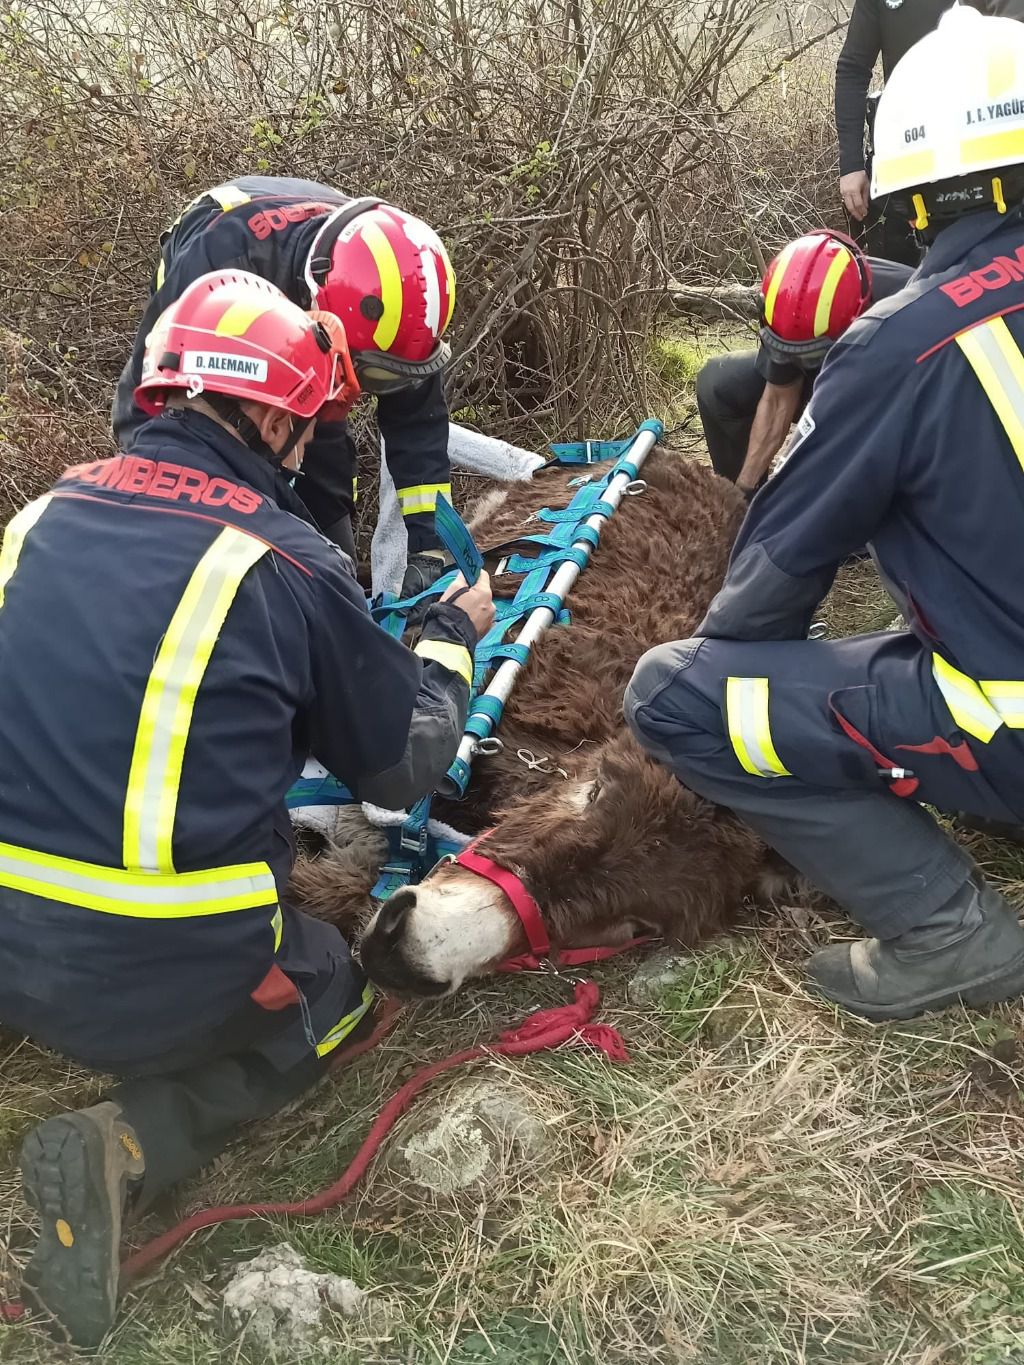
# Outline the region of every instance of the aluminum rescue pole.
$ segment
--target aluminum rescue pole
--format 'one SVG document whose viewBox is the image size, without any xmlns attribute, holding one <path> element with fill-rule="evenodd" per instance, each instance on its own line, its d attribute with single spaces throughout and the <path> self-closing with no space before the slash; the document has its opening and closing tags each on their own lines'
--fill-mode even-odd
<svg viewBox="0 0 1024 1365">
<path fill-rule="evenodd" d="M 471 717 L 475 713 L 477 701 L 483 697 L 494 698 L 504 705 L 511 694 L 516 680 L 524 665 L 517 660 L 509 659 L 501 663 L 488 685 L 475 700 L 470 712 Z M 620 458 L 627 460 L 639 470 L 663 433 L 663 424 L 655 419 L 651 419 L 642 425 L 632 443 Z M 537 607 L 526 619 L 514 642 L 529 650 L 554 621 L 556 613 L 550 607 Z M 544 590 L 564 603 L 581 571 L 581 565 L 573 561 L 568 561 L 559 567 Z M 612 478 L 601 499 L 617 509 L 623 497 L 635 480 L 631 473 L 624 471 Z M 453 767 L 461 762 L 468 766 L 484 741 L 466 732 L 460 745 Z M 438 788 L 440 795 L 451 798 L 461 795 L 460 789 L 450 776 L 446 776 Z M 608 516 L 596 513 L 583 522 L 600 536 Z M 573 542 L 573 549 L 583 551 L 588 562 L 593 548 L 587 539 Z"/>
</svg>

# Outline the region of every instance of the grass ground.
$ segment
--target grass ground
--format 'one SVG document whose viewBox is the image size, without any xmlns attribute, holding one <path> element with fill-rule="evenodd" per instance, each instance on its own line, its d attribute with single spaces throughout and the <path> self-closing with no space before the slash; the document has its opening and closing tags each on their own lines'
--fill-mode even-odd
<svg viewBox="0 0 1024 1365">
<path fill-rule="evenodd" d="M 596 1365 L 830 1362 L 841 1365 L 985 1365 L 1024 1361 L 1023 1009 L 1017 1005 L 878 1027 L 812 1003 L 801 988 L 802 964 L 816 944 L 852 928 L 813 907 L 795 906 L 749 919 L 733 936 L 693 958 L 680 981 L 643 1010 L 627 1004 L 625 987 L 633 962 L 599 969 L 606 1019 L 624 1033 L 633 1061 L 620 1067 L 577 1049 L 477 1068 L 521 1090 L 546 1123 L 549 1143 L 539 1160 L 452 1204 L 412 1198 L 382 1159 L 349 1207 L 318 1220 L 233 1225 L 204 1234 L 125 1300 L 119 1324 L 98 1360 L 114 1365 L 253 1365 L 263 1357 L 220 1322 L 219 1289 L 237 1261 L 287 1237 L 315 1267 L 351 1276 L 397 1304 L 386 1331 L 336 1324 L 336 1344 L 318 1357 L 338 1365 Z M 490 1037 L 534 1007 L 561 1001 L 561 987 L 544 977 L 482 983 L 454 999 L 410 1009 L 387 1045 L 293 1110 L 258 1128 L 154 1214 L 143 1235 L 206 1203 L 296 1196 L 327 1184 L 346 1163 L 383 1099 L 423 1061 Z M 6 1216 L 0 1238 L 0 1287 L 13 1291 L 30 1238 L 14 1169 L 20 1139 L 38 1116 L 91 1099 L 99 1083 L 18 1039 L 0 1036 L 0 1199 Z M 834 632 L 883 626 L 893 614 L 867 563 L 843 571 L 825 611 Z M 30 1324 L 0 1329 L 3 1365 L 50 1365 L 74 1358 Z M 972 836 L 971 852 L 1011 897 L 1024 904 L 1024 851 Z"/>
</svg>

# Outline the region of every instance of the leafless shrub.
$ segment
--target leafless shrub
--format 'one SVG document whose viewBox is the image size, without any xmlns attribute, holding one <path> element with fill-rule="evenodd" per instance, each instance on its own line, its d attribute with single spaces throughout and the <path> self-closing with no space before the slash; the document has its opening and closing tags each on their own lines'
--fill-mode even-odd
<svg viewBox="0 0 1024 1365">
<path fill-rule="evenodd" d="M 832 14 L 808 10 L 803 27 L 780 29 L 766 0 L 474 0 L 360 0 L 345 6 L 300 0 L 121 0 L 110 7 L 86 0 L 26 4 L 2 0 L 0 7 L 0 144 L 5 172 L 0 323 L 32 344 L 19 358 L 23 382 L 55 408 L 86 415 L 90 442 L 138 321 L 160 234 L 194 194 L 241 172 L 295 174 L 391 199 L 431 220 L 451 244 L 461 285 L 450 390 L 453 409 L 490 432 L 531 442 L 545 435 L 615 431 L 657 406 L 644 358 L 669 281 L 750 276 L 785 236 L 823 215 L 822 187 L 832 179 L 832 140 L 827 113 L 830 79 L 815 47 L 838 23 Z"/>
</svg>

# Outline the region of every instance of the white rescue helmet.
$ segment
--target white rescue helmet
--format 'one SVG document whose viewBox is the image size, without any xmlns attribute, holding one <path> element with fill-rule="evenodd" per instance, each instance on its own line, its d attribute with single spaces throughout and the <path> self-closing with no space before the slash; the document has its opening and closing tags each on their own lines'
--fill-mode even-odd
<svg viewBox="0 0 1024 1365">
<path fill-rule="evenodd" d="M 978 208 L 991 207 L 1006 212 L 1008 189 L 998 171 L 1024 165 L 1024 23 L 1016 19 L 986 16 L 970 6 L 956 4 L 941 17 L 937 28 L 914 45 L 896 66 L 882 92 L 874 127 L 874 155 L 871 194 L 874 200 L 894 194 L 919 231 L 933 219 L 947 219 Z"/>
</svg>

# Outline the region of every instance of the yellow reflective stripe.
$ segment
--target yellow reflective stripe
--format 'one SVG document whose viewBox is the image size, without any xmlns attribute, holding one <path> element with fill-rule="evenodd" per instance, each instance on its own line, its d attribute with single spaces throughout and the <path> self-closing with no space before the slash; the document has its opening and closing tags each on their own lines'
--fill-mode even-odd
<svg viewBox="0 0 1024 1365">
<path fill-rule="evenodd" d="M 143 698 L 126 795 L 123 834 L 123 853 L 125 868 L 173 873 L 172 841 L 181 770 L 197 693 L 230 606 L 247 571 L 269 550 L 266 544 L 235 528 L 225 527 L 203 556 L 192 575 L 160 645 Z"/>
<path fill-rule="evenodd" d="M 163 286 L 166 276 L 166 263 L 162 256 L 156 271 L 156 290 L 159 291 Z"/>
<path fill-rule="evenodd" d="M 906 184 L 925 183 L 932 175 L 935 168 L 935 152 L 931 150 L 922 150 L 876 162 L 875 175 L 878 194 L 888 193 L 888 186 L 893 183 Z"/>
<path fill-rule="evenodd" d="M 172 919 L 212 915 L 277 903 L 277 885 L 267 863 L 258 862 L 180 874 L 141 873 L 105 867 L 0 843 L 0 885 L 51 900 L 107 913 L 137 918 Z"/>
<path fill-rule="evenodd" d="M 283 914 L 280 906 L 277 906 L 271 921 L 271 926 L 274 933 L 274 953 L 277 953 L 281 945 L 283 937 Z"/>
<path fill-rule="evenodd" d="M 994 133 L 963 140 L 961 144 L 961 162 L 964 169 L 984 163 L 998 165 L 1004 160 L 1013 161 L 1024 158 L 1024 129 L 1015 129 L 999 133 Z"/>
<path fill-rule="evenodd" d="M 844 248 L 837 253 L 830 264 L 820 291 L 815 311 L 814 324 L 814 337 L 820 337 L 828 332 L 832 307 L 839 282 L 848 265 L 853 262 L 850 253 Z"/>
<path fill-rule="evenodd" d="M 229 306 L 219 320 L 215 329 L 215 335 L 222 336 L 241 337 L 245 336 L 253 322 L 271 309 L 275 303 L 274 297 L 266 295 L 253 299 L 237 300 Z"/>
<path fill-rule="evenodd" d="M 207 194 L 226 212 L 251 202 L 251 196 L 232 183 L 212 188 Z"/>
<path fill-rule="evenodd" d="M 994 100 L 1012 89 L 1016 83 L 1016 59 L 1014 51 L 1004 48 L 989 55 L 987 75 L 987 97 Z"/>
<path fill-rule="evenodd" d="M 403 294 L 401 273 L 395 253 L 386 235 L 378 223 L 370 221 L 366 224 L 361 233 L 362 239 L 373 257 L 381 285 L 381 300 L 383 311 L 373 334 L 374 344 L 382 351 L 388 351 L 395 341 L 401 323 Z"/>
<path fill-rule="evenodd" d="M 437 496 L 442 495 L 451 501 L 451 483 L 439 483 L 405 487 L 397 489 L 397 495 L 403 517 L 421 513 L 434 513 L 436 506 Z"/>
<path fill-rule="evenodd" d="M 352 1032 L 371 1006 L 373 999 L 373 987 L 368 984 L 364 987 L 360 1005 L 350 1013 L 344 1016 L 324 1037 L 316 1046 L 316 1052 L 319 1057 L 325 1056 L 335 1048 Z"/>
<path fill-rule="evenodd" d="M 353 476 L 352 483 L 352 497 L 353 503 L 358 502 L 358 476 Z"/>
<path fill-rule="evenodd" d="M 45 494 L 27 505 L 10 520 L 4 532 L 2 546 L 0 550 L 0 609 L 3 606 L 6 588 L 17 567 L 24 543 L 28 534 L 35 525 L 51 501 L 52 494 Z"/>
<path fill-rule="evenodd" d="M 437 662 L 452 672 L 462 677 L 468 686 L 472 687 L 473 669 L 472 658 L 468 649 L 463 645 L 433 640 L 421 640 L 415 647 L 414 651 L 420 658 Z"/>
<path fill-rule="evenodd" d="M 769 721 L 769 680 L 765 678 L 728 677 L 726 684 L 726 721 L 729 737 L 740 764 L 750 774 L 767 778 L 791 775 L 779 758 L 772 740 Z"/>
<path fill-rule="evenodd" d="M 999 317 L 957 335 L 957 343 L 970 364 L 1009 439 L 1020 464 L 1024 469 L 1024 359 L 1003 318 Z"/>
<path fill-rule="evenodd" d="M 1012 729 L 1024 729 L 1024 681 L 982 680 L 978 685 L 1005 725 Z"/>
<path fill-rule="evenodd" d="M 445 270 L 448 299 L 447 312 L 442 326 L 439 335 L 444 333 L 451 321 L 455 305 L 456 291 L 456 277 L 446 249 L 441 244 L 440 253 Z"/>
<path fill-rule="evenodd" d="M 933 654 L 932 665 L 933 676 L 941 692 L 953 719 L 958 728 L 982 742 L 988 743 L 1003 723 L 998 712 L 975 681 L 954 667 L 938 654 Z"/>
<path fill-rule="evenodd" d="M 788 244 L 783 250 L 779 257 L 766 294 L 764 308 L 765 320 L 768 326 L 772 325 L 776 299 L 787 267 L 798 246 L 798 242 L 794 241 Z"/>
</svg>

